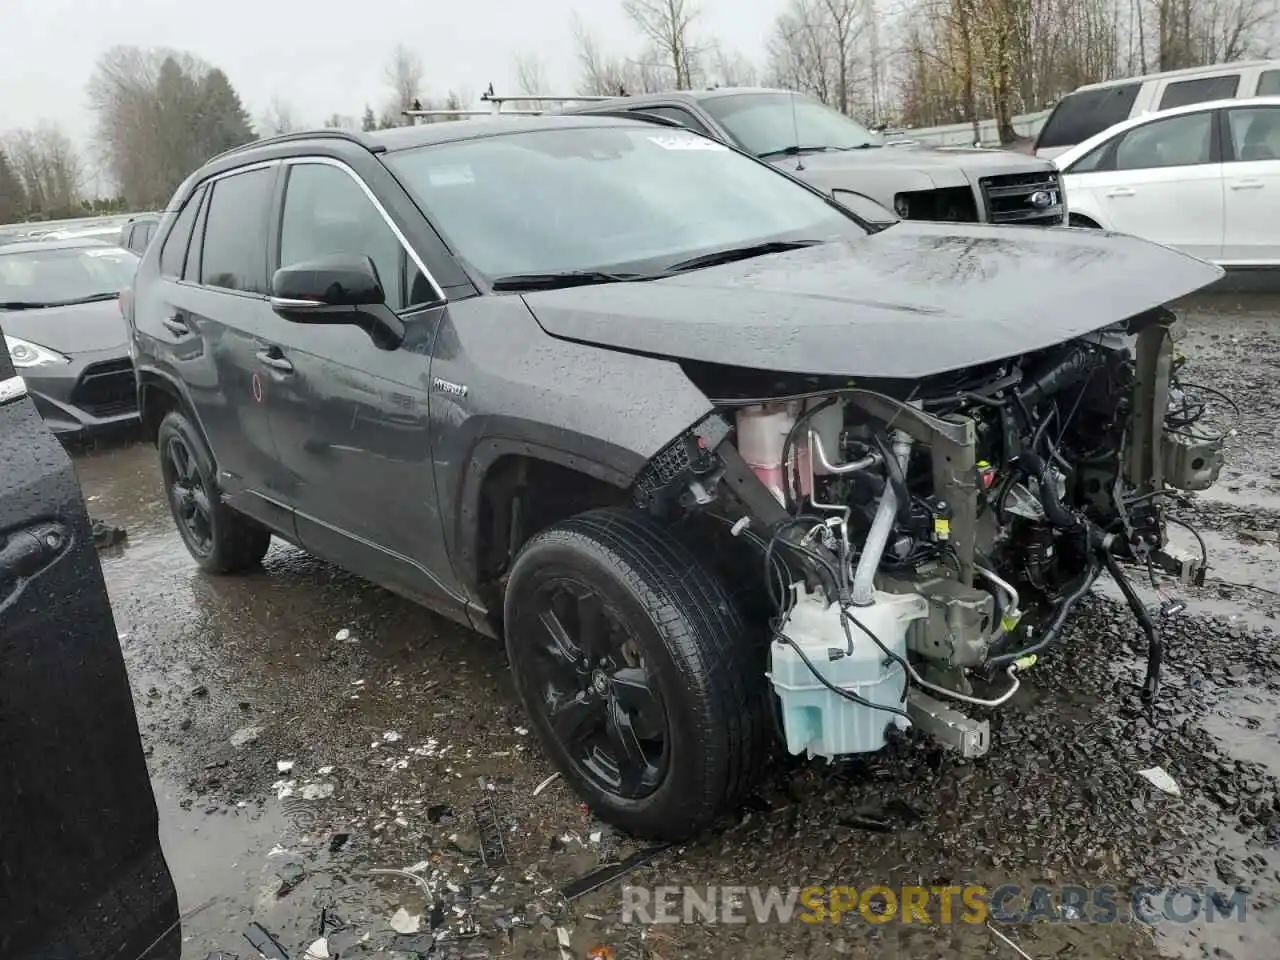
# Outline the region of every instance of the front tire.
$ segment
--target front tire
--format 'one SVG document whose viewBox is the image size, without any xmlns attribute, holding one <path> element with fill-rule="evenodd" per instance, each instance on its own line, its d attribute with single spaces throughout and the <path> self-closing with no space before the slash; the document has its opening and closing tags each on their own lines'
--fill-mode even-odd
<svg viewBox="0 0 1280 960">
<path fill-rule="evenodd" d="M 212 457 L 195 428 L 183 413 L 175 410 L 168 413 L 159 424 L 157 439 L 166 498 L 178 530 L 189 553 L 204 572 L 215 574 L 233 574 L 257 567 L 270 546 L 271 532 L 255 521 L 235 511 L 223 502 L 216 484 L 216 474 Z"/>
<path fill-rule="evenodd" d="M 707 827 L 754 784 L 759 765 L 767 755 L 766 720 L 761 709 L 764 663 L 750 654 L 756 649 L 738 608 L 722 581 L 666 527 L 638 511 L 613 509 L 584 513 L 537 535 L 522 549 L 509 578 L 504 611 L 506 643 L 516 689 L 542 741 L 559 770 L 600 818 L 638 837 L 680 841 Z"/>
</svg>

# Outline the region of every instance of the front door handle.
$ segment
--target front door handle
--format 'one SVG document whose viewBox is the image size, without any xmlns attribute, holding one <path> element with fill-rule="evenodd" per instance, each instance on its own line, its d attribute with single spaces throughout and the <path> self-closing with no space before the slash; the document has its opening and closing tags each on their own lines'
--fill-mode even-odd
<svg viewBox="0 0 1280 960">
<path fill-rule="evenodd" d="M 1104 195 L 1108 198 L 1131 197 L 1135 195 L 1135 191 L 1130 188 L 1122 188 L 1124 187 L 1112 189 Z"/>
<path fill-rule="evenodd" d="M 294 368 L 292 363 L 275 347 L 259 350 L 256 355 L 258 360 L 270 368 L 283 372 L 293 372 Z"/>
<path fill-rule="evenodd" d="M 166 329 L 175 335 L 180 337 L 189 335 L 191 331 L 182 314 L 175 313 L 163 319 L 162 323 Z"/>
<path fill-rule="evenodd" d="M 1246 179 L 1232 182 L 1229 189 L 1236 190 L 1262 189 L 1263 185 L 1262 181 L 1254 179 Z"/>
</svg>

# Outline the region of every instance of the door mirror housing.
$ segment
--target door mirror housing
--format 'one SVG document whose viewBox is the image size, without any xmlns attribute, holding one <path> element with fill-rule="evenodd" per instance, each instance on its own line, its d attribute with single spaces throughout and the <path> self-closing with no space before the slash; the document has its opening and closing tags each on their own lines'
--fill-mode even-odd
<svg viewBox="0 0 1280 960">
<path fill-rule="evenodd" d="M 369 256 L 342 254 L 302 262 L 279 268 L 273 276 L 270 302 L 274 311 L 288 321 L 302 323 L 331 324 L 351 324 L 364 329 L 381 349 L 395 349 L 404 341 L 405 331 L 402 321 L 386 304 L 386 294 L 374 263 Z"/>
<path fill-rule="evenodd" d="M 832 191 L 832 199 L 856 217 L 877 229 L 882 229 L 901 220 L 899 216 L 878 202 L 862 194 L 837 188 Z"/>
<path fill-rule="evenodd" d="M 385 292 L 372 260 L 364 255 L 335 255 L 282 267 L 275 272 L 272 282 L 272 305 L 297 310 L 385 305 Z"/>
</svg>

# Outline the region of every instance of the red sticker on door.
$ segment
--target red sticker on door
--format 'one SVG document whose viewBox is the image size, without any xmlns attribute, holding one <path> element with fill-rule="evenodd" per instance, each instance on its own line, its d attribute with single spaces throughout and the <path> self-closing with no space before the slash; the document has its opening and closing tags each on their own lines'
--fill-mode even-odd
<svg viewBox="0 0 1280 960">
<path fill-rule="evenodd" d="M 255 370 L 252 374 L 251 383 L 252 392 L 255 402 L 261 403 L 263 399 L 263 387 L 258 373 Z"/>
</svg>

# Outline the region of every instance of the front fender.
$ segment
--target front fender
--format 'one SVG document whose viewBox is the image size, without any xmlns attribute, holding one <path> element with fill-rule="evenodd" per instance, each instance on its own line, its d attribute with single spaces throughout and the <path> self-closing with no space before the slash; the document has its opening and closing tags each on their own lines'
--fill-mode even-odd
<svg viewBox="0 0 1280 960">
<path fill-rule="evenodd" d="M 480 494 L 486 472 L 503 456 L 518 455 L 550 461 L 626 490 L 649 461 L 672 440 L 714 410 L 709 400 L 689 379 L 677 362 L 557 339 L 543 331 L 520 296 L 485 296 L 452 303 L 444 315 L 433 354 L 430 409 L 433 457 L 448 546 L 458 577 L 470 592 L 475 588 L 475 542 Z"/>
</svg>

